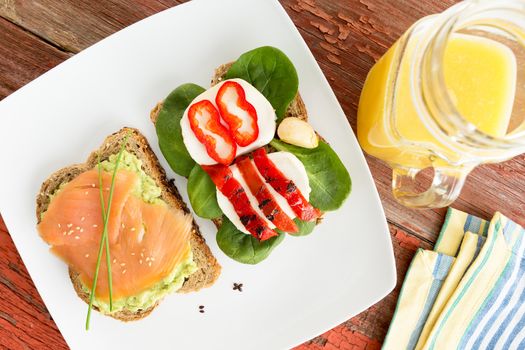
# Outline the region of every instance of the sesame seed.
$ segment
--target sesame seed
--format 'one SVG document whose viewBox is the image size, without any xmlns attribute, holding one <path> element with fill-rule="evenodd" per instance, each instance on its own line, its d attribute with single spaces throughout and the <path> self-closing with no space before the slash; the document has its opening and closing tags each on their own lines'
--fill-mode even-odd
<svg viewBox="0 0 525 350">
<path fill-rule="evenodd" d="M 144 255 L 141 251 L 140 255 L 143 259 Z"/>
<path fill-rule="evenodd" d="M 80 230 L 81 229 L 78 225 L 76 228 L 76 230 Z"/>
<path fill-rule="evenodd" d="M 147 256 L 146 261 L 150 261 L 150 257 L 148 257 Z"/>
<path fill-rule="evenodd" d="M 115 259 L 114 258 L 113 263 L 116 263 L 118 261 Z"/>
<path fill-rule="evenodd" d="M 66 234 L 70 235 L 75 231 L 71 230 Z"/>
<path fill-rule="evenodd" d="M 150 258 L 151 261 L 155 261 L 155 258 L 153 257 Z"/>
<path fill-rule="evenodd" d="M 122 222 L 121 227 L 124 228 L 125 228 L 125 226 Z"/>
<path fill-rule="evenodd" d="M 85 254 L 85 258 L 88 258 L 89 256 L 89 254 Z"/>
<path fill-rule="evenodd" d="M 126 264 L 125 263 L 121 263 L 120 266 L 124 267 Z"/>
<path fill-rule="evenodd" d="M 71 228 L 72 226 L 71 222 L 70 224 L 67 224 L 67 228 Z"/>
<path fill-rule="evenodd" d="M 141 258 L 139 261 L 139 264 L 142 264 L 143 262 L 143 260 Z"/>
<path fill-rule="evenodd" d="M 133 232 L 134 230 L 135 232 L 135 228 L 133 226 L 130 230 Z"/>
<path fill-rule="evenodd" d="M 64 237 L 67 233 L 65 230 L 63 233 Z"/>
<path fill-rule="evenodd" d="M 152 264 L 152 262 L 149 262 L 148 265 L 150 268 Z"/>
<path fill-rule="evenodd" d="M 59 222 L 58 224 L 58 228 L 61 228 L 61 224 Z"/>
<path fill-rule="evenodd" d="M 91 227 L 97 228 L 99 226 L 97 224 L 93 224 L 93 226 Z"/>
<path fill-rule="evenodd" d="M 136 254 L 133 252 L 132 251 L 131 256 L 134 256 Z"/>
<path fill-rule="evenodd" d="M 81 220 L 81 222 L 85 220 L 85 217 L 81 217 L 80 222 Z"/>
<path fill-rule="evenodd" d="M 84 231 L 82 227 L 79 231 L 80 232 L 82 233 Z"/>
<path fill-rule="evenodd" d="M 75 240 L 76 238 L 77 240 L 81 238 L 79 236 L 75 236 Z"/>
<path fill-rule="evenodd" d="M 89 192 L 87 191 L 85 191 L 85 195 L 88 195 Z"/>
<path fill-rule="evenodd" d="M 94 183 L 90 185 L 93 187 L 94 189 L 96 186 Z"/>
<path fill-rule="evenodd" d="M 125 268 L 122 272 L 122 274 L 125 274 L 127 270 Z"/>
</svg>

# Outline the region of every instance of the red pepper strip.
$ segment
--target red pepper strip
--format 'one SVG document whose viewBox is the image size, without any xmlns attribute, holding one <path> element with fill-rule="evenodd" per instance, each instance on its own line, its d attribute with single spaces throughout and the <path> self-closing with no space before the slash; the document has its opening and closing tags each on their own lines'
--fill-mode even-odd
<svg viewBox="0 0 525 350">
<path fill-rule="evenodd" d="M 259 176 L 255 167 L 247 156 L 235 162 L 239 169 L 251 192 L 255 197 L 259 203 L 259 207 L 263 212 L 267 219 L 273 223 L 277 228 L 285 232 L 294 233 L 298 232 L 298 229 L 295 223 L 280 207 L 262 179 Z"/>
<path fill-rule="evenodd" d="M 312 221 L 316 219 L 321 215 L 321 211 L 310 204 L 304 197 L 293 181 L 287 179 L 284 175 L 268 157 L 264 148 L 260 148 L 254 152 L 254 161 L 259 171 L 268 183 L 281 195 L 286 199 L 290 206 L 299 218 L 304 221 Z"/>
<path fill-rule="evenodd" d="M 277 235 L 277 233 L 269 228 L 264 221 L 251 206 L 248 197 L 240 183 L 235 179 L 229 167 L 222 165 L 217 165 L 207 166 L 203 165 L 202 167 L 209 175 L 221 193 L 227 197 L 232 204 L 242 223 L 251 235 L 260 240 L 263 241 Z"/>
<path fill-rule="evenodd" d="M 202 100 L 191 105 L 188 111 L 188 116 L 191 128 L 198 140 L 204 145 L 209 156 L 220 164 L 229 165 L 235 157 L 237 146 L 227 128 L 221 124 L 219 113 L 213 104 L 208 100 Z"/>
<path fill-rule="evenodd" d="M 216 96 L 216 103 L 223 119 L 228 125 L 233 137 L 238 145 L 243 146 L 247 146 L 256 140 L 259 134 L 259 130 L 257 122 L 257 113 L 254 107 L 246 99 L 245 92 L 241 85 L 233 81 L 226 81 L 220 88 Z M 234 103 L 239 108 L 234 108 Z"/>
</svg>

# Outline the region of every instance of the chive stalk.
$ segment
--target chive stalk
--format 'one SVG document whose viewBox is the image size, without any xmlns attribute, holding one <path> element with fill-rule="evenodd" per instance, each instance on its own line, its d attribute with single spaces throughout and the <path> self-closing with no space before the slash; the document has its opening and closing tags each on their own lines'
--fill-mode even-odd
<svg viewBox="0 0 525 350">
<path fill-rule="evenodd" d="M 103 249 L 105 245 L 107 251 L 106 258 L 108 269 L 108 280 L 110 304 L 110 311 L 112 308 L 112 289 L 111 268 L 109 254 L 110 254 L 109 249 L 108 226 L 115 184 L 116 174 L 129 136 L 128 132 L 123 142 L 116 161 L 112 177 L 107 206 L 107 211 L 106 211 L 104 202 L 102 184 L 100 164 L 100 158 L 98 163 L 99 171 L 99 188 L 101 197 L 102 213 L 104 225 L 98 253 L 96 266 L 93 280 L 85 326 L 87 331 L 89 329 L 90 319 L 96 288 L 100 265 L 101 264 Z"/>
<path fill-rule="evenodd" d="M 108 283 L 109 293 L 110 313 L 113 309 L 112 296 L 112 280 L 111 263 L 109 243 L 109 238 L 107 234 L 105 238 L 106 254 L 106 261 L 108 273 Z M 102 222 L 105 223 L 106 219 L 105 203 L 103 193 L 102 171 L 101 169 L 100 154 L 98 154 L 98 169 L 99 191 L 101 205 L 102 217 Z"/>
</svg>

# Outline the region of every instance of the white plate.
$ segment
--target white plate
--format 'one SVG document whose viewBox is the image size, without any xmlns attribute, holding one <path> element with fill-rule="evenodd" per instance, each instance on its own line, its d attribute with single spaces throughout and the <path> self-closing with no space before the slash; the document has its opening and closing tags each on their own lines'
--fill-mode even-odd
<svg viewBox="0 0 525 350">
<path fill-rule="evenodd" d="M 75 349 L 162 349 L 168 347 L 182 349 L 278 349 L 294 346 L 332 328 L 383 298 L 395 285 L 395 267 L 389 232 L 379 198 L 361 150 L 341 108 L 314 58 L 283 8 L 274 0 L 198 0 L 160 13 L 135 24 L 109 37 L 63 63 L 0 102 L 0 164 L 4 165 L 0 174 L 0 210 L 26 266 L 50 312 L 69 345 Z M 168 296 L 149 317 L 134 323 L 123 323 L 95 313 L 90 332 L 83 330 L 87 307 L 75 294 L 63 263 L 49 253 L 47 245 L 40 239 L 35 228 L 35 197 L 41 184 L 53 171 L 70 164 L 83 161 L 93 149 L 98 148 L 104 137 L 125 125 L 139 128 L 147 137 L 166 170 L 167 165 L 159 151 L 154 127 L 149 120 L 149 110 L 180 83 L 193 82 L 208 87 L 214 67 L 235 59 L 244 52 L 263 45 L 271 45 L 281 48 L 295 64 L 300 78 L 300 91 L 306 103 L 313 126 L 329 141 L 349 170 L 353 181 L 353 192 L 341 209 L 330 213 L 311 236 L 301 238 L 287 237 L 268 259 L 255 266 L 243 265 L 231 260 L 218 249 L 215 239 L 216 230 L 208 220 L 198 220 L 205 238 L 223 267 L 222 275 L 213 287 L 196 293 Z M 187 200 L 186 180 L 175 176 L 179 189 Z M 243 282 L 243 293 L 232 290 L 232 282 Z M 198 313 L 198 305 L 205 305 L 205 314 Z"/>
</svg>

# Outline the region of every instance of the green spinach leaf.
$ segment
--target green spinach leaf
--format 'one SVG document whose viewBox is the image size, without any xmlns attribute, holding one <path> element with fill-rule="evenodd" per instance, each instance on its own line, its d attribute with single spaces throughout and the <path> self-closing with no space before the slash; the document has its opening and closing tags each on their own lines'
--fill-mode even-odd
<svg viewBox="0 0 525 350">
<path fill-rule="evenodd" d="M 286 151 L 290 152 L 299 158 L 306 168 L 310 184 L 312 190 L 310 194 L 310 203 L 317 208 L 323 211 L 330 211 L 338 209 L 343 203 L 351 191 L 351 177 L 338 156 L 328 144 L 322 141 L 319 142 L 319 146 L 313 149 L 309 149 L 291 145 L 276 139 L 273 139 L 270 144 L 279 151 Z"/>
<path fill-rule="evenodd" d="M 246 80 L 261 92 L 269 101 L 276 111 L 277 116 L 279 121 L 283 117 L 288 106 L 295 97 L 298 90 L 298 77 L 295 68 L 290 60 L 283 52 L 276 48 L 268 46 L 264 46 L 247 52 L 241 55 L 233 64 L 225 75 L 225 79 L 240 78 Z"/>
<path fill-rule="evenodd" d="M 294 221 L 296 224 L 299 230 L 297 233 L 289 234 L 292 236 L 298 237 L 300 236 L 304 236 L 308 235 L 313 232 L 313 231 L 316 226 L 316 221 L 311 221 L 309 222 L 303 221 L 295 217 Z"/>
<path fill-rule="evenodd" d="M 280 234 L 265 241 L 261 242 L 254 237 L 240 231 L 223 215 L 223 221 L 221 226 L 218 231 L 216 238 L 218 245 L 223 252 L 231 258 L 239 262 L 246 264 L 256 264 L 268 257 L 272 250 L 281 243 L 285 236 L 285 234 Z"/>
<path fill-rule="evenodd" d="M 183 142 L 180 121 L 185 110 L 193 99 L 206 90 L 195 84 L 188 83 L 180 86 L 173 90 L 164 101 L 156 122 L 156 130 L 161 151 L 172 169 L 178 174 L 183 176 L 188 177 L 195 164 L 195 162 L 189 154 Z"/>
<path fill-rule="evenodd" d="M 196 164 L 190 172 L 188 180 L 188 192 L 191 205 L 195 213 L 202 218 L 212 219 L 220 217 L 223 214 L 217 202 L 216 191 L 216 187 L 207 173 L 202 168 L 200 165 Z"/>
</svg>

